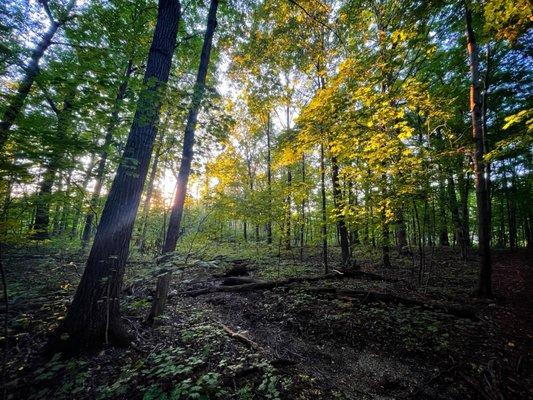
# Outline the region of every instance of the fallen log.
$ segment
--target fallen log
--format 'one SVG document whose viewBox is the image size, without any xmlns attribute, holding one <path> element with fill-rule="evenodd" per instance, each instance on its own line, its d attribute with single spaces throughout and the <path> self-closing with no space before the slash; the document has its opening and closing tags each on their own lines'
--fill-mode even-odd
<svg viewBox="0 0 533 400">
<path fill-rule="evenodd" d="M 225 278 L 221 283 L 221 285 L 226 286 L 234 286 L 243 284 L 258 283 L 258 281 L 252 278 L 240 276 L 233 276 L 231 277 Z"/>
<path fill-rule="evenodd" d="M 456 305 L 452 304 L 434 303 L 429 303 L 414 299 L 398 296 L 393 294 L 377 292 L 362 291 L 343 289 L 338 289 L 329 287 L 308 288 L 306 291 L 316 293 L 329 293 L 341 298 L 359 298 L 364 304 L 381 302 L 386 303 L 401 304 L 410 307 L 419 307 L 424 310 L 435 311 L 440 312 L 462 318 L 473 320 L 477 320 L 476 310 L 470 307 Z"/>
<path fill-rule="evenodd" d="M 337 272 L 324 275 L 300 277 L 292 277 L 284 280 L 274 281 L 256 281 L 252 280 L 251 283 L 247 283 L 234 285 L 225 285 L 186 291 L 179 294 L 189 297 L 194 297 L 207 294 L 219 292 L 243 292 L 257 290 L 266 290 L 298 283 L 320 281 L 324 280 L 350 278 L 358 278 L 387 281 L 387 279 L 378 275 L 357 271 L 351 271 L 348 273 L 341 273 Z"/>
</svg>

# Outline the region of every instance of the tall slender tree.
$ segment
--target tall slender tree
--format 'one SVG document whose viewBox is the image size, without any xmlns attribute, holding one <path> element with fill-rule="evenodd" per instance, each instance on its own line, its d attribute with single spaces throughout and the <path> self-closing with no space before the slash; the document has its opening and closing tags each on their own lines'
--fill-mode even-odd
<svg viewBox="0 0 533 400">
<path fill-rule="evenodd" d="M 217 11 L 219 3 L 218 0 L 211 0 L 207 18 L 207 23 L 196 80 L 193 91 L 193 95 L 188 115 L 184 133 L 182 156 L 177 181 L 169 223 L 165 240 L 163 247 L 163 254 L 171 252 L 175 250 L 180 229 L 187 189 L 188 180 L 190 175 L 193 156 L 195 137 L 195 133 L 198 115 L 205 91 L 205 85 L 209 64 L 213 39 L 217 24 Z M 160 314 L 164 311 L 170 283 L 171 273 L 170 271 L 160 275 L 157 280 L 156 291 L 150 312 L 147 317 L 148 323 L 153 323 Z"/>
<path fill-rule="evenodd" d="M 470 110 L 472 121 L 472 129 L 474 144 L 474 166 L 476 193 L 477 217 L 480 264 L 480 273 L 478 291 L 478 295 L 484 297 L 492 297 L 492 280 L 491 276 L 492 272 L 490 248 L 490 220 L 488 188 L 487 182 L 491 178 L 485 175 L 486 171 L 484 157 L 485 152 L 484 145 L 482 118 L 482 106 L 480 86 L 479 61 L 479 56 L 473 27 L 472 16 L 472 12 L 469 5 L 465 2 L 465 12 L 467 47 L 470 71 Z"/>
</svg>

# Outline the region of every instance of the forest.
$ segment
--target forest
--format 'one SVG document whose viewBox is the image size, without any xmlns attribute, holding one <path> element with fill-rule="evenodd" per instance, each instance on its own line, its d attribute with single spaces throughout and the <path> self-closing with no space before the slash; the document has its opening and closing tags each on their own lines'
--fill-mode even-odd
<svg viewBox="0 0 533 400">
<path fill-rule="evenodd" d="M 533 4 L 528 0 L 5 0 L 0 3 L 0 303 L 1 390 L 2 400 L 76 399 L 181 400 L 203 399 L 516 400 L 533 398 L 533 174 Z"/>
</svg>

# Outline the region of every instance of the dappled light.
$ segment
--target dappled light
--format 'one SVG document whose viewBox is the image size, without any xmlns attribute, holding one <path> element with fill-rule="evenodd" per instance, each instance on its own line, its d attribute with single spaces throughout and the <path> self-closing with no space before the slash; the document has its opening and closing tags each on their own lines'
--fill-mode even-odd
<svg viewBox="0 0 533 400">
<path fill-rule="evenodd" d="M 510 400 L 530 398 L 533 385 L 533 310 L 532 119 L 532 5 L 526 0 L 407 1 L 399 0 L 6 0 L 0 4 L 0 233 L 2 399 L 282 400 L 330 399 Z"/>
</svg>

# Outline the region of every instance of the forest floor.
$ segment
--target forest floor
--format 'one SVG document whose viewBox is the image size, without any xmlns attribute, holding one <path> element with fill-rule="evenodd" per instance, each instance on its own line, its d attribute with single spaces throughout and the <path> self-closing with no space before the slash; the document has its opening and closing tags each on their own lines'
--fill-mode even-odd
<svg viewBox="0 0 533 400">
<path fill-rule="evenodd" d="M 40 247 L 8 248 L 4 260 L 8 280 L 9 307 L 8 356 L 5 362 L 5 393 L 9 399 L 291 399 L 533 399 L 533 319 L 533 272 L 531 253 L 500 251 L 493 252 L 495 300 L 480 300 L 472 296 L 477 276 L 476 261 L 463 262 L 455 249 L 428 250 L 425 270 L 418 271 L 418 257 L 392 257 L 393 268 L 385 269 L 377 262 L 379 255 L 371 249 L 360 249 L 357 254 L 363 273 L 351 277 L 339 274 L 322 279 L 319 249 L 307 249 L 301 262 L 297 250 L 277 255 L 258 246 L 243 247 L 213 244 L 216 254 L 200 259 L 184 259 L 177 255 L 165 263 L 175 268 L 166 314 L 154 328 L 142 324 L 153 294 L 157 269 L 154 261 L 133 256 L 128 266 L 122 302 L 124 322 L 134 338 L 129 348 L 107 348 L 68 359 L 58 354 L 44 359 L 40 351 L 49 333 L 64 315 L 82 271 L 84 255 L 79 252 Z M 221 289 L 222 273 L 236 266 L 245 268 L 250 279 L 262 282 L 280 281 L 284 284 L 247 290 Z M 316 278 L 291 282 L 285 278 L 296 276 Z"/>
</svg>

